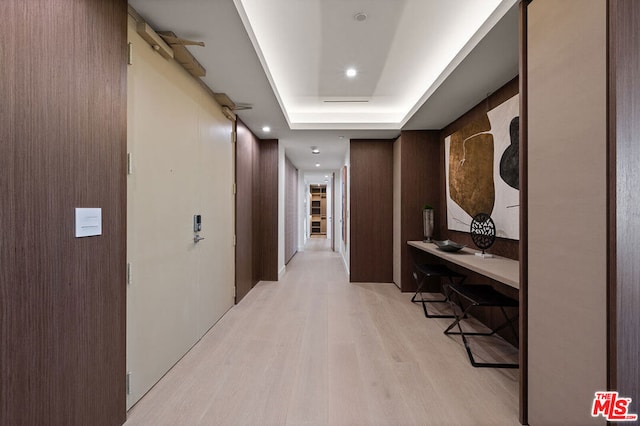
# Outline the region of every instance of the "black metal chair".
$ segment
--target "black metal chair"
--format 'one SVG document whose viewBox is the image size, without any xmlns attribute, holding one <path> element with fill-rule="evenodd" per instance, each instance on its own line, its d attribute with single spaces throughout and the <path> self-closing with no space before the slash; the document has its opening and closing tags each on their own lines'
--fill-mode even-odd
<svg viewBox="0 0 640 426">
<path fill-rule="evenodd" d="M 455 321 L 443 332 L 448 335 L 461 335 L 464 345 L 470 361 L 473 367 L 514 368 L 520 367 L 517 363 L 500 363 L 476 362 L 473 355 L 466 336 L 491 336 L 495 334 L 506 327 L 510 327 L 516 337 L 517 333 L 514 323 L 517 319 L 517 315 L 513 317 L 509 317 L 504 308 L 517 308 L 519 305 L 518 301 L 502 294 L 497 291 L 490 285 L 460 285 L 452 282 L 449 286 L 449 302 L 453 311 L 455 316 Z M 463 331 L 460 323 L 471 310 L 479 307 L 498 307 L 504 316 L 505 320 L 503 323 L 487 332 L 473 332 Z M 463 299 L 468 303 L 467 308 L 463 308 Z M 454 294 L 458 302 L 457 307 L 453 300 Z M 457 326 L 459 332 L 449 331 Z"/>
<path fill-rule="evenodd" d="M 445 295 L 443 299 L 425 299 L 423 293 L 427 293 L 424 289 L 428 278 L 447 278 L 450 284 L 454 283 L 453 278 L 459 278 L 459 284 L 463 282 L 466 276 L 456 272 L 441 264 L 416 264 L 413 274 L 414 280 L 416 281 L 417 289 L 410 302 L 418 303 L 422 303 L 425 317 L 430 318 L 455 318 L 455 315 L 437 314 L 430 314 L 427 309 L 427 303 L 447 303 L 449 300 L 447 287 L 440 283 L 441 294 Z M 421 299 L 416 299 L 419 293 Z"/>
</svg>

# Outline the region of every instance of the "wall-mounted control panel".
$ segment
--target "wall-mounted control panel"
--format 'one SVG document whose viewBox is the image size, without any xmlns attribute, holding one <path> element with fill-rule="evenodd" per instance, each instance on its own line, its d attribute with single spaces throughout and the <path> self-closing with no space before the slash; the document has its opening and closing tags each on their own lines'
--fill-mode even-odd
<svg viewBox="0 0 640 426">
<path fill-rule="evenodd" d="M 101 208 L 75 208 L 75 237 L 85 237 L 102 235 L 102 213 Z"/>
</svg>

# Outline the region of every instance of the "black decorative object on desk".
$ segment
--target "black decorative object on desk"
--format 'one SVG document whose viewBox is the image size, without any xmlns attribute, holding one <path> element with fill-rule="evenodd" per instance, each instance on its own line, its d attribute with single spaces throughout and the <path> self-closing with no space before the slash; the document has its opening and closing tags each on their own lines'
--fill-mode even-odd
<svg viewBox="0 0 640 426">
<path fill-rule="evenodd" d="M 434 239 L 434 244 L 441 250 L 447 252 L 456 252 L 460 250 L 466 246 L 462 245 L 450 240 L 439 241 L 435 240 Z"/>
<path fill-rule="evenodd" d="M 489 214 L 485 213 L 478 213 L 473 218 L 470 228 L 471 237 L 475 245 L 482 250 L 482 254 L 478 253 L 476 254 L 483 257 L 491 257 L 493 255 L 485 254 L 485 250 L 491 247 L 495 241 L 496 232 L 495 225 Z"/>
</svg>

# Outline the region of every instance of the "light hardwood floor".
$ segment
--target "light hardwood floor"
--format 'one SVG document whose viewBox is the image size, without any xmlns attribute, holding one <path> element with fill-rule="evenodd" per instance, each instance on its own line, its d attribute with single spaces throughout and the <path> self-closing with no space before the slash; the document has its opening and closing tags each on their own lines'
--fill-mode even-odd
<svg viewBox="0 0 640 426">
<path fill-rule="evenodd" d="M 129 413 L 126 425 L 488 425 L 518 425 L 518 370 L 471 368 L 459 336 L 445 336 L 442 332 L 450 320 L 424 318 L 421 306 L 410 302 L 411 294 L 402 294 L 394 284 L 350 284 L 339 254 L 321 250 L 329 240 L 311 240 L 307 250 L 297 253 L 287 267 L 287 272 L 280 282 L 261 282 L 236 306 L 231 309 L 203 338 Z"/>
</svg>

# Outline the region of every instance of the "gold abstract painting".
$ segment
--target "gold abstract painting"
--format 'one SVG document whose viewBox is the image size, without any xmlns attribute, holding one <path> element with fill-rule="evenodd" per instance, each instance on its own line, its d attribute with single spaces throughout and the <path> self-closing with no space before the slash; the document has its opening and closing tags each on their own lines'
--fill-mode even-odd
<svg viewBox="0 0 640 426">
<path fill-rule="evenodd" d="M 494 140 L 492 134 L 486 133 L 492 129 L 487 114 L 467 125 L 451 136 L 449 162 L 449 181 L 450 197 L 471 217 L 482 212 L 490 214 L 493 210 L 495 198 L 495 192 L 493 176 Z"/>
<path fill-rule="evenodd" d="M 472 217 L 479 213 L 488 213 L 496 224 L 496 236 L 512 239 L 519 239 L 519 167 L 518 160 L 519 120 L 519 96 L 517 95 L 472 121 L 445 139 L 445 157 L 447 208 L 447 223 L 449 229 L 468 232 Z"/>
</svg>

